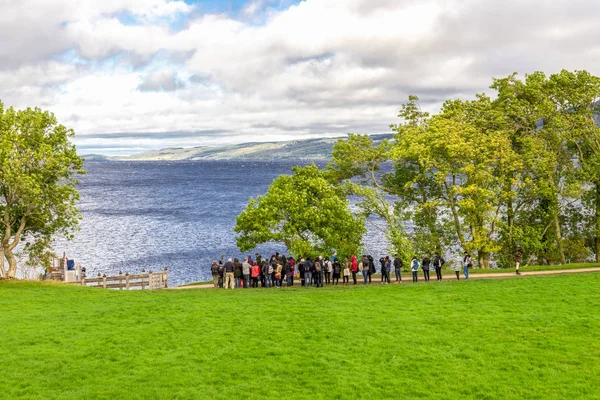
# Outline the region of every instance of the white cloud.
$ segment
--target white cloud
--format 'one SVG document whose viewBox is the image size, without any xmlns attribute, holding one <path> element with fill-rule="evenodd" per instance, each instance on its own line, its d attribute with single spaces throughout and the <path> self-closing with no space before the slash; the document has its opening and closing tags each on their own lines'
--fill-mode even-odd
<svg viewBox="0 0 600 400">
<path fill-rule="evenodd" d="M 24 0 L 0 14 L 0 34 L 7 39 L 0 42 L 0 84 L 3 102 L 20 107 L 41 105 L 54 111 L 62 122 L 76 128 L 78 144 L 127 148 L 204 144 L 343 134 L 349 131 L 385 133 L 408 94 L 419 94 L 427 108 L 434 110 L 448 97 L 470 97 L 487 89 L 492 77 L 541 70 L 550 73 L 563 69 L 586 69 L 600 75 L 600 24 L 600 3 L 593 0 L 520 1 L 444 0 L 307 0 L 280 11 L 274 0 L 249 0 L 239 20 L 225 14 L 202 14 L 184 1 L 148 0 L 71 1 L 67 0 Z M 113 132 L 198 132 L 197 137 L 165 137 L 92 140 L 93 135 Z M 217 135 L 205 132 L 225 132 Z"/>
</svg>

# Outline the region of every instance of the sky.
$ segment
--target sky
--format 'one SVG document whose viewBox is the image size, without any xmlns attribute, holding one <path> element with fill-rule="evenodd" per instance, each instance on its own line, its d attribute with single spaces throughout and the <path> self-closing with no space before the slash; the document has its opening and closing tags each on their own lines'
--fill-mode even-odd
<svg viewBox="0 0 600 400">
<path fill-rule="evenodd" d="M 59 121 L 76 132 L 74 139 L 80 154 L 124 155 L 152 149 L 340 136 L 350 133 L 389 133 L 389 125 L 397 122 L 398 111 L 411 93 L 420 97 L 422 108 L 436 113 L 445 99 L 472 99 L 476 93 L 488 92 L 493 77 L 504 77 L 516 71 L 522 76 L 535 71 L 585 70 L 600 76 L 600 1 L 594 0 L 245 0 L 0 0 L 0 102 L 16 108 L 39 107 L 53 112 Z"/>
</svg>

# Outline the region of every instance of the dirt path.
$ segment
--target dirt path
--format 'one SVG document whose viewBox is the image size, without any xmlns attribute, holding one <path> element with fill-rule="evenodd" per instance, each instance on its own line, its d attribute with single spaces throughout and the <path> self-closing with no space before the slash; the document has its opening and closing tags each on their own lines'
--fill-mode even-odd
<svg viewBox="0 0 600 400">
<path fill-rule="evenodd" d="M 475 279 L 506 278 L 522 278 L 530 276 L 556 275 L 600 272 L 600 267 L 595 267 L 591 268 L 570 269 L 562 270 L 534 271 L 526 272 L 522 272 L 521 275 L 516 275 L 515 272 L 497 273 L 474 273 L 470 274 L 469 280 Z M 208 289 L 213 288 L 213 284 L 199 284 L 201 285 L 182 286 L 168 288 L 177 290 L 184 289 Z M 456 281 L 456 275 L 453 273 L 443 273 L 443 279 L 446 280 Z M 403 279 L 402 284 L 408 283 L 412 283 L 411 276 L 407 276 L 403 275 Z M 425 282 L 421 271 L 419 271 L 419 283 Z M 381 280 L 377 277 L 373 279 L 371 284 L 379 284 Z M 435 282 L 435 272 L 432 272 L 431 282 Z M 460 276 L 460 281 L 464 280 L 464 276 L 461 271 Z M 359 284 L 362 284 L 362 274 L 359 280 Z M 396 283 L 392 273 L 392 283 Z M 295 281 L 299 283 L 299 278 Z"/>
</svg>

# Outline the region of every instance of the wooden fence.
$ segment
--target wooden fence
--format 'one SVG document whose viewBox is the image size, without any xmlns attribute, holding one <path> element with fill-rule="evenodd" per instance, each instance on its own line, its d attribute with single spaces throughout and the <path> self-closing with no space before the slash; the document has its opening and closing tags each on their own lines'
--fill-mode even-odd
<svg viewBox="0 0 600 400">
<path fill-rule="evenodd" d="M 137 288 L 155 290 L 166 288 L 168 287 L 168 271 L 166 267 L 163 272 L 157 273 L 150 272 L 146 273 L 143 269 L 141 274 L 130 275 L 129 273 L 123 274 L 121 273 L 117 276 L 108 277 L 105 275 L 98 274 L 98 277 L 94 278 L 83 278 L 81 281 L 81 286 L 88 286 L 109 289 L 129 290 L 131 288 Z"/>
</svg>

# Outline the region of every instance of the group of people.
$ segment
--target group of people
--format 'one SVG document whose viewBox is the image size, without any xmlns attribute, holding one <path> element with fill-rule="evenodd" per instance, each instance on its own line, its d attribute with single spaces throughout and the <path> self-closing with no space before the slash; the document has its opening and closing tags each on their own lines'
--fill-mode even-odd
<svg viewBox="0 0 600 400">
<path fill-rule="evenodd" d="M 359 260 L 356 256 L 340 261 L 336 252 L 330 257 L 309 257 L 297 259 L 276 253 L 269 258 L 263 258 L 260 254 L 256 253 L 254 258 L 248 256 L 241 261 L 237 258 L 224 261 L 222 255 L 219 262 L 213 261 L 211 267 L 214 288 L 244 288 L 271 287 L 282 288 L 284 281 L 287 286 L 293 286 L 295 282 L 303 286 L 323 287 L 323 285 L 338 285 L 341 277 L 343 285 L 349 285 L 352 278 L 352 282 L 355 286 L 362 275 L 363 284 L 372 283 L 372 277 L 376 272 L 375 261 L 371 255 L 363 255 Z M 426 253 L 420 261 L 415 255 L 410 262 L 413 283 L 418 281 L 418 273 L 421 268 L 425 281 L 430 281 L 430 269 L 434 270 L 438 281 L 443 280 L 442 271 L 445 260 L 436 252 L 432 259 Z M 381 277 L 380 284 L 390 284 L 392 268 L 394 273 L 396 282 L 402 282 L 401 272 L 403 267 L 403 261 L 396 254 L 393 259 L 388 256 L 379 258 Z M 465 279 L 469 278 L 468 269 L 472 267 L 471 257 L 466 251 L 462 262 Z M 456 269 L 456 277 L 460 280 L 460 271 Z"/>
</svg>

